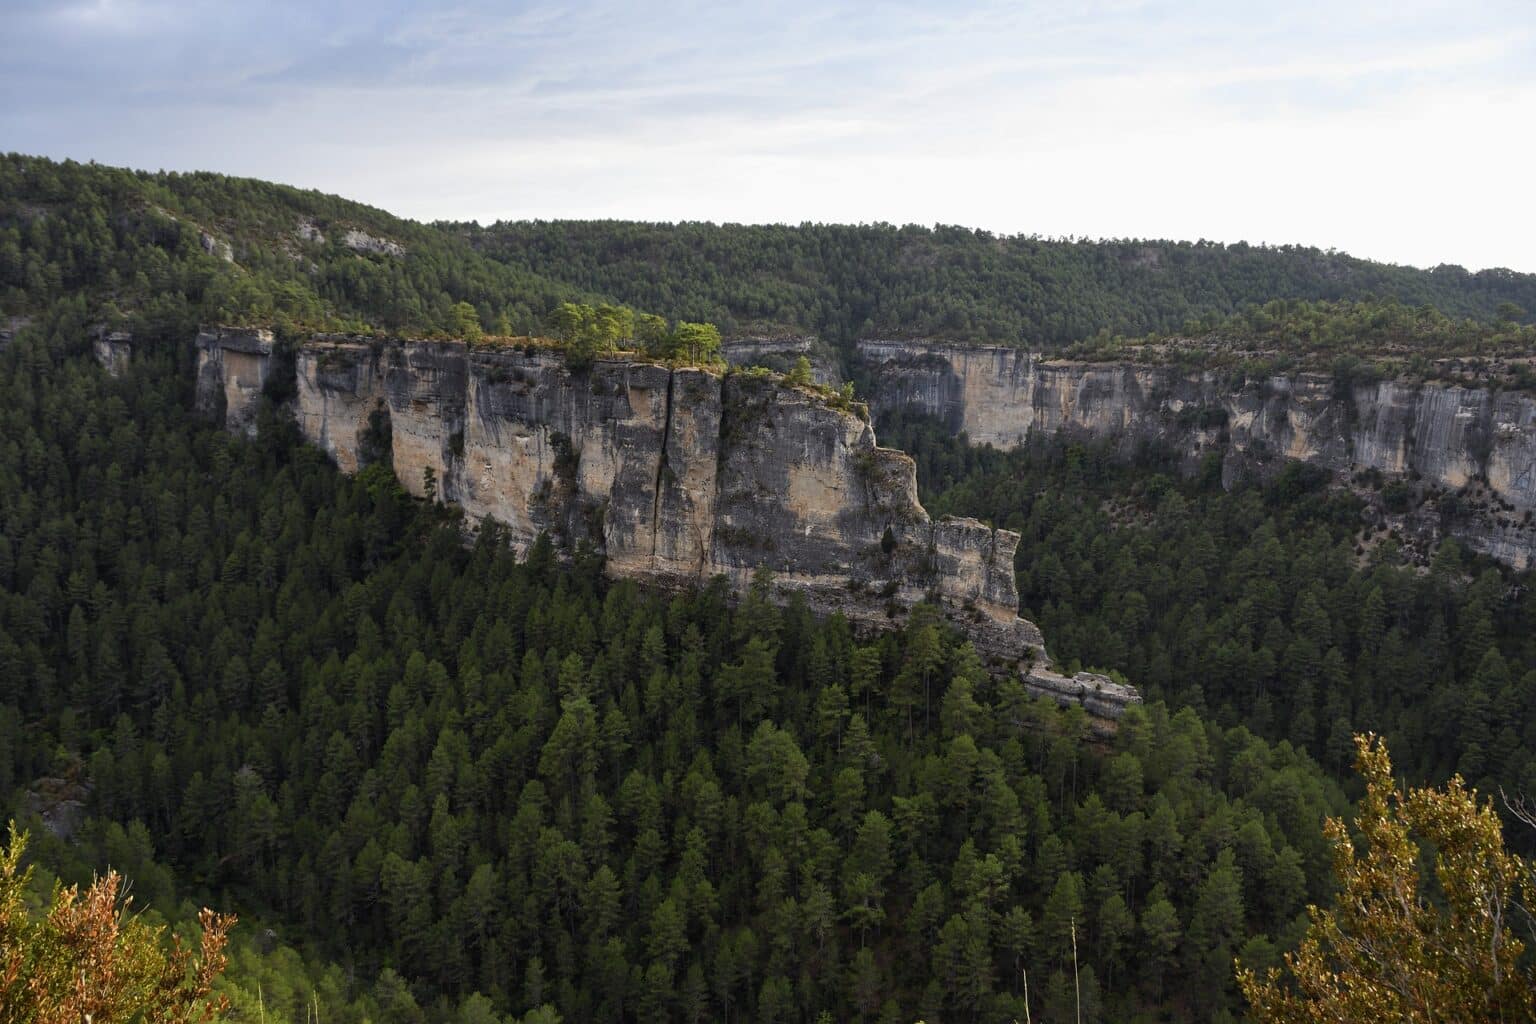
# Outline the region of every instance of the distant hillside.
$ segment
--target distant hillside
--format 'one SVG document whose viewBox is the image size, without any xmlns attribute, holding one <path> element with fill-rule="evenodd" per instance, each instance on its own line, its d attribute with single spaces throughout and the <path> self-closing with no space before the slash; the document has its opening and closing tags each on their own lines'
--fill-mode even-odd
<svg viewBox="0 0 1536 1024">
<path fill-rule="evenodd" d="M 1525 311 L 1513 303 L 1505 303 L 1494 319 L 1449 318 L 1431 306 L 1408 306 L 1389 300 L 1348 301 L 1275 300 L 1223 318 L 1212 314 L 1191 322 L 1183 334 L 1124 338 L 1105 331 L 1060 350 L 1059 354 L 1083 361 L 1146 364 L 1178 364 L 1190 368 L 1225 368 L 1252 376 L 1307 370 L 1356 379 L 1391 378 L 1455 382 L 1475 387 L 1536 388 L 1536 327 L 1518 322 Z"/>
<path fill-rule="evenodd" d="M 1425 270 L 1373 262 L 1312 248 L 1153 241 L 1057 241 L 1025 236 L 1006 237 L 952 227 L 803 225 L 798 227 L 616 222 L 543 221 L 447 226 L 479 250 L 513 267 L 669 314 L 719 323 L 727 331 L 760 322 L 812 330 L 843 341 L 870 334 L 940 336 L 955 339 L 1052 346 L 1069 344 L 1103 331 L 1126 336 L 1183 331 L 1191 321 L 1278 299 L 1334 300 L 1391 299 L 1410 306 L 1431 305 L 1450 317 L 1493 318 L 1505 301 L 1536 312 L 1536 275 L 1491 269 L 1474 274 L 1454 265 Z"/>
<path fill-rule="evenodd" d="M 198 322 L 290 322 L 299 327 L 432 331 L 453 331 L 457 302 L 472 303 L 485 329 L 528 333 L 561 300 L 585 297 L 575 288 L 483 256 L 452 234 L 340 198 L 260 181 L 213 174 L 147 173 L 9 154 L 0 157 L 0 315 L 35 314 L 68 295 L 86 304 L 90 316 L 122 314 L 137 330 L 153 332 Z"/>
<path fill-rule="evenodd" d="M 1445 266 L 1428 270 L 1374 263 L 1316 249 L 1154 241 L 1055 241 L 950 228 L 814 225 L 797 227 L 571 221 L 425 225 L 341 198 L 255 180 L 205 173 L 149 173 L 10 154 L 0 157 L 0 318 L 37 313 L 65 297 L 83 305 L 80 313 L 154 334 L 200 322 L 292 324 L 295 328 L 463 333 L 466 301 L 485 332 L 537 334 L 560 302 L 614 300 L 676 320 L 716 322 L 727 334 L 771 326 L 814 332 L 841 344 L 861 336 L 928 336 L 1063 349 L 1093 338 L 1186 332 L 1274 300 L 1376 301 L 1433 307 L 1448 318 L 1529 320 L 1536 309 L 1536 275 Z"/>
</svg>

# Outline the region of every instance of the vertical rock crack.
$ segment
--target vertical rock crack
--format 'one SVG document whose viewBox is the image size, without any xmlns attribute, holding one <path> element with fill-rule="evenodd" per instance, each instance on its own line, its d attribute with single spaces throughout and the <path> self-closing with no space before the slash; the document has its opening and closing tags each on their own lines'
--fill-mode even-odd
<svg viewBox="0 0 1536 1024">
<path fill-rule="evenodd" d="M 663 431 L 654 482 L 652 521 L 651 556 L 654 565 L 657 554 L 662 489 L 665 475 L 669 468 L 669 459 L 668 452 L 672 428 L 673 408 L 673 389 L 677 371 L 669 368 L 664 403 Z"/>
</svg>

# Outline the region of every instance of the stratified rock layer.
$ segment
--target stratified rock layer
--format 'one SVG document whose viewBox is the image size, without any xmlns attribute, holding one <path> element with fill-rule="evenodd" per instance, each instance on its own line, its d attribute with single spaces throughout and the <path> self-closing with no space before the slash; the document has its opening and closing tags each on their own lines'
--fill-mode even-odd
<svg viewBox="0 0 1536 1024">
<path fill-rule="evenodd" d="M 461 343 L 320 338 L 300 348 L 294 361 L 296 417 L 303 434 L 348 473 L 387 457 L 402 484 L 421 497 L 431 481 L 439 498 L 459 504 L 470 517 L 503 523 L 517 547 L 525 549 L 546 530 L 567 546 L 586 540 L 602 546 L 610 573 L 677 586 L 724 574 L 739 590 L 761 565 L 774 570 L 780 591 L 802 593 L 818 611 L 838 610 L 869 625 L 885 625 L 921 599 L 936 599 L 986 656 L 997 662 L 1043 662 L 1040 632 L 1018 616 L 1013 563 L 1019 536 L 969 519 L 931 520 L 918 501 L 914 462 L 904 453 L 879 447 L 868 422 L 774 378 L 607 358 L 575 373 L 551 350 L 471 350 Z M 199 336 L 198 402 L 238 432 L 253 430 L 255 401 L 276 363 L 267 333 L 217 330 Z"/>
<path fill-rule="evenodd" d="M 1319 373 L 1246 379 L 1161 366 L 1050 361 L 1022 349 L 904 341 L 863 341 L 858 348 L 874 386 L 870 402 L 877 415 L 897 407 L 916 408 L 942 419 L 954 432 L 964 431 L 973 443 L 1011 449 L 1035 431 L 1117 439 L 1129 450 L 1150 440 L 1176 447 L 1191 471 L 1213 453 L 1221 460 L 1225 480 L 1300 459 L 1343 475 L 1362 469 L 1415 478 L 1455 492 L 1482 477 L 1506 509 L 1457 517 L 1450 530 L 1475 549 L 1523 570 L 1536 559 L 1536 526 L 1525 513 L 1536 508 L 1536 399 L 1525 393 L 1499 393 L 1447 384 L 1386 381 L 1347 383 Z"/>
<path fill-rule="evenodd" d="M 1026 691 L 1035 696 L 1048 698 L 1063 706 L 1079 703 L 1095 721 L 1095 731 L 1102 735 L 1112 734 L 1118 721 L 1123 717 L 1127 709 L 1142 703 L 1142 698 L 1134 687 L 1113 681 L 1110 677 L 1095 673 L 1081 671 L 1071 676 L 1062 675 L 1045 666 L 1030 666 L 1023 671 L 1022 678 Z"/>
</svg>

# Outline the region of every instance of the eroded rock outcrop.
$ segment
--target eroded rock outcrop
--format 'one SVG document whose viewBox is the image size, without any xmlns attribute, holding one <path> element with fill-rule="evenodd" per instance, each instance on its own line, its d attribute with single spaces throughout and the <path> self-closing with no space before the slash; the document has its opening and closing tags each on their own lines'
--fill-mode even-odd
<svg viewBox="0 0 1536 1024">
<path fill-rule="evenodd" d="M 379 255 L 391 257 L 400 257 L 406 254 L 405 247 L 391 239 L 375 236 L 358 229 L 348 229 L 342 236 L 342 244 L 355 252 L 367 255 Z"/>
<path fill-rule="evenodd" d="M 199 241 L 204 252 L 228 262 L 234 262 L 234 256 L 232 247 L 230 243 L 204 230 L 199 230 Z"/>
<path fill-rule="evenodd" d="M 838 610 L 869 625 L 887 625 L 923 598 L 937 600 L 985 656 L 998 663 L 1044 663 L 1040 633 L 1018 614 L 1013 565 L 1019 535 L 969 519 L 931 520 L 917 499 L 915 465 L 905 453 L 879 447 L 870 424 L 812 391 L 787 386 L 770 376 L 670 367 L 625 359 L 600 359 L 587 370 L 573 373 L 551 349 L 471 349 L 459 342 L 362 340 L 327 336 L 300 347 L 293 361 L 295 414 L 302 433 L 350 473 L 376 459 L 388 459 L 401 483 L 420 497 L 430 486 L 475 519 L 495 519 L 524 550 L 545 530 L 569 546 L 588 540 L 603 547 L 610 573 L 672 585 L 696 583 L 721 573 L 741 589 L 760 565 L 772 568 L 780 591 L 801 593 L 817 611 Z M 255 400 L 277 364 L 267 332 L 210 330 L 199 336 L 198 404 L 239 432 L 253 430 Z"/>
<path fill-rule="evenodd" d="M 93 354 L 99 363 L 108 374 L 114 377 L 120 377 L 127 372 L 131 360 L 132 350 L 132 336 L 128 332 L 103 330 L 98 330 L 92 341 Z"/>
<path fill-rule="evenodd" d="M 800 357 L 805 357 L 810 364 L 813 381 L 821 385 L 837 387 L 843 383 L 842 375 L 835 356 L 817 338 L 807 335 L 746 334 L 724 339 L 720 354 L 730 366 L 737 367 L 761 366 L 783 373 L 790 371 Z"/>
<path fill-rule="evenodd" d="M 201 331 L 197 339 L 196 401 L 198 408 L 221 419 L 228 429 L 249 436 L 255 434 L 257 405 L 272 366 L 273 336 L 269 330 L 253 328 L 213 328 Z"/>
<path fill-rule="evenodd" d="M 870 404 L 877 414 L 898 407 L 916 408 L 942 419 L 952 431 L 965 431 L 972 442 L 1012 448 L 1034 430 L 1118 439 L 1128 452 L 1147 440 L 1174 446 L 1191 472 L 1212 454 L 1221 460 L 1224 480 L 1271 471 L 1289 458 L 1318 465 L 1345 477 L 1364 468 L 1418 480 L 1453 493 L 1485 479 L 1494 503 L 1489 509 L 1446 516 L 1448 529 L 1473 548 L 1523 570 L 1536 559 L 1536 528 L 1527 512 L 1536 508 L 1536 397 L 1522 393 L 1500 393 L 1448 384 L 1389 381 L 1343 382 L 1327 375 L 1305 373 L 1254 379 L 1168 367 L 1055 361 L 1020 349 L 901 341 L 864 341 L 858 347 L 873 384 Z"/>
<path fill-rule="evenodd" d="M 0 351 L 4 350 L 20 331 L 26 328 L 32 322 L 30 317 L 14 315 L 10 316 L 0 316 Z"/>
<path fill-rule="evenodd" d="M 1044 665 L 1035 665 L 1025 669 L 1021 675 L 1026 691 L 1035 696 L 1048 698 L 1063 706 L 1078 704 L 1094 719 L 1095 729 L 1101 735 L 1113 734 L 1115 725 L 1125 714 L 1128 708 L 1142 703 L 1142 698 L 1135 688 L 1100 674 L 1082 671 L 1070 676 L 1061 674 Z"/>
</svg>

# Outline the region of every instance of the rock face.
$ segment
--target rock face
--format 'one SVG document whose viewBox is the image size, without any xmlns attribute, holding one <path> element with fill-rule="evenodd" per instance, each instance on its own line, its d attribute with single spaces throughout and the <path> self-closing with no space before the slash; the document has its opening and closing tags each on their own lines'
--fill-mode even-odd
<svg viewBox="0 0 1536 1024">
<path fill-rule="evenodd" d="M 1316 464 L 1343 477 L 1363 468 L 1422 480 L 1454 493 L 1485 479 L 1494 501 L 1490 511 L 1451 517 L 1448 528 L 1471 547 L 1523 570 L 1536 561 L 1536 526 L 1526 512 L 1536 508 L 1536 397 L 1442 384 L 1377 381 L 1348 384 L 1318 373 L 1239 380 L 1213 372 L 1190 372 L 1168 367 L 1052 361 L 1020 349 L 899 341 L 864 341 L 858 347 L 873 382 L 871 405 L 877 414 L 898 407 L 916 408 L 940 418 L 954 432 L 966 431 L 971 441 L 1011 449 L 1034 430 L 1116 439 L 1128 451 L 1149 440 L 1174 446 L 1191 472 L 1212 454 L 1221 460 L 1224 480 L 1271 471 L 1289 459 Z"/>
<path fill-rule="evenodd" d="M 14 316 L 0 317 L 0 351 L 4 350 L 19 332 L 31 323 L 31 317 Z"/>
<path fill-rule="evenodd" d="M 207 254 L 218 257 L 226 262 L 234 262 L 234 257 L 232 247 L 230 243 L 217 237 L 206 231 L 200 230 L 199 235 L 200 245 Z"/>
<path fill-rule="evenodd" d="M 97 360 L 110 376 L 121 377 L 128 369 L 132 352 L 132 337 L 130 333 L 117 331 L 112 332 L 100 331 L 92 341 L 93 353 Z"/>
<path fill-rule="evenodd" d="M 357 229 L 349 229 L 342 235 L 342 244 L 355 252 L 370 255 L 380 255 L 392 257 L 402 257 L 406 251 L 402 245 L 394 240 L 374 236 Z M 323 240 L 323 236 L 319 236 L 318 240 Z M 319 235 L 318 229 L 314 234 Z"/>
<path fill-rule="evenodd" d="M 1094 720 L 1095 731 L 1102 735 L 1112 734 L 1115 730 L 1114 724 L 1123 716 L 1128 708 L 1143 703 L 1140 695 L 1133 687 L 1115 682 L 1107 676 L 1089 672 L 1079 672 L 1071 676 L 1064 676 L 1044 666 L 1031 666 L 1022 673 L 1025 689 L 1033 695 L 1052 699 L 1062 706 L 1080 703 Z"/>
<path fill-rule="evenodd" d="M 299 218 L 294 234 L 301 242 L 324 245 L 327 240 L 322 230 L 312 221 L 306 218 Z"/>
<path fill-rule="evenodd" d="M 723 573 L 739 590 L 761 565 L 773 569 L 781 593 L 800 592 L 817 611 L 838 610 L 868 625 L 886 625 L 921 599 L 934 599 L 994 663 L 1044 662 L 1039 630 L 1018 616 L 1013 562 L 1019 536 L 967 518 L 932 521 L 917 499 L 915 464 L 905 453 L 879 447 L 868 422 L 774 378 L 607 358 L 574 373 L 550 350 L 472 350 L 459 342 L 374 341 L 329 337 L 301 346 L 293 362 L 296 419 L 303 433 L 347 472 L 386 458 L 405 487 L 423 497 L 429 475 L 439 497 L 460 505 L 470 517 L 503 523 L 516 546 L 524 550 L 545 530 L 567 546 L 586 541 L 602 546 L 610 573 L 671 585 L 695 583 Z M 254 401 L 277 363 L 267 332 L 208 330 L 199 335 L 198 404 L 239 432 L 252 431 Z"/>
<path fill-rule="evenodd" d="M 201 331 L 197 339 L 196 403 L 199 409 L 222 420 L 228 429 L 249 436 L 255 435 L 257 402 L 266 384 L 272 363 L 273 337 L 270 331 L 259 329 L 214 328 Z"/>
<path fill-rule="evenodd" d="M 737 367 L 762 366 L 782 373 L 791 370 L 800 356 L 806 357 L 811 366 L 812 378 L 818 384 L 834 387 L 842 385 L 842 376 L 836 360 L 811 336 L 760 336 L 744 335 L 726 339 L 722 344 L 721 355 L 730 366 Z"/>
</svg>

